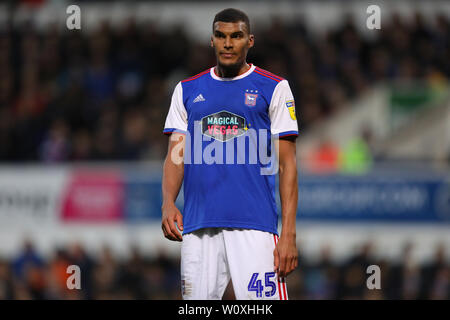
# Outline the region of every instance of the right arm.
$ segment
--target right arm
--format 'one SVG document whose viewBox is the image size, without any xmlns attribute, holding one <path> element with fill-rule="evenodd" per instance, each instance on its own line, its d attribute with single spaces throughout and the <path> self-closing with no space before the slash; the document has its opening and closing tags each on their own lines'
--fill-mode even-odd
<svg viewBox="0 0 450 320">
<path fill-rule="evenodd" d="M 163 198 L 162 211 L 162 229 L 165 237 L 170 240 L 177 241 L 182 241 L 182 236 L 175 226 L 175 221 L 179 230 L 183 232 L 183 217 L 181 213 L 175 205 L 175 202 L 182 184 L 184 175 L 184 162 L 183 162 L 185 142 L 185 135 L 175 132 L 170 135 L 168 152 L 164 162 L 162 184 L 162 194 Z"/>
</svg>

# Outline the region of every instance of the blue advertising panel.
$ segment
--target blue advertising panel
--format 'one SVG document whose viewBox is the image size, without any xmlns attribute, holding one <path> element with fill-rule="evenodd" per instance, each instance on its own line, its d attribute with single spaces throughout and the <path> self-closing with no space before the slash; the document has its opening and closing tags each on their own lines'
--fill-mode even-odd
<svg viewBox="0 0 450 320">
<path fill-rule="evenodd" d="M 326 176 L 322 177 L 305 175 L 299 177 L 299 209 L 297 215 L 297 219 L 318 220 L 366 221 L 407 222 L 450 222 L 450 185 L 445 177 L 423 178 L 416 178 L 386 174 L 384 175 L 350 176 Z"/>
<path fill-rule="evenodd" d="M 144 181 L 140 179 L 137 181 L 127 181 L 124 186 L 125 186 L 124 216 L 126 222 L 133 223 L 139 223 L 151 220 L 161 219 L 161 206 L 162 200 L 161 181 Z"/>
<path fill-rule="evenodd" d="M 161 178 L 162 180 L 161 172 L 156 173 L 151 170 L 147 172 L 141 172 L 135 171 L 126 173 L 124 185 L 124 195 L 123 216 L 126 223 L 154 223 L 161 220 L 162 192 Z M 183 207 L 183 188 L 181 188 L 176 204 L 181 211 Z"/>
</svg>

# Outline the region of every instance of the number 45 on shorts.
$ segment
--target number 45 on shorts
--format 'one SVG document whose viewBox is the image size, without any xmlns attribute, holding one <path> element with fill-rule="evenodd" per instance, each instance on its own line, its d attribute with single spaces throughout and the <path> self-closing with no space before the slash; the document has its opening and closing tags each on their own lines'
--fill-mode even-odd
<svg viewBox="0 0 450 320">
<path fill-rule="evenodd" d="M 276 276 L 275 272 L 266 272 L 268 273 L 264 273 L 264 281 L 265 285 L 263 287 L 262 282 L 262 280 L 258 280 L 259 273 L 253 273 L 253 274 L 248 284 L 248 290 L 249 292 L 254 291 L 256 292 L 256 297 L 262 298 L 262 294 L 264 291 L 265 296 L 268 297 L 272 297 L 276 292 L 276 282 L 270 279 Z"/>
</svg>

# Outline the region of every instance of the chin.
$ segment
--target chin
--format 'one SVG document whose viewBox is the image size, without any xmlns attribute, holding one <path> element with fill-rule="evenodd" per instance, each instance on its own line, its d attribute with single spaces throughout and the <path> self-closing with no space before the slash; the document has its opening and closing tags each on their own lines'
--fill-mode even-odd
<svg viewBox="0 0 450 320">
<path fill-rule="evenodd" d="M 238 61 L 228 61 L 230 60 L 224 61 L 220 61 L 219 59 L 218 63 L 221 67 L 228 68 L 235 68 L 240 67 L 242 63 Z"/>
</svg>

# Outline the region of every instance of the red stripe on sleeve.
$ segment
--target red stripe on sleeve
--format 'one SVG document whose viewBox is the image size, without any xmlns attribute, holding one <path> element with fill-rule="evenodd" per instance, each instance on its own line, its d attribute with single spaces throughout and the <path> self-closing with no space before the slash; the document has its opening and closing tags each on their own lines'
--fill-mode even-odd
<svg viewBox="0 0 450 320">
<path fill-rule="evenodd" d="M 275 78 L 263 73 L 258 71 L 259 70 L 254 69 L 256 70 L 253 71 L 261 75 L 271 79 L 277 82 L 278 82 L 282 81 Z"/>
<path fill-rule="evenodd" d="M 257 67 L 256 66 L 256 70 L 260 71 L 260 72 L 270 76 L 274 78 L 279 79 L 281 81 L 285 79 L 272 73 L 264 69 Z"/>
<path fill-rule="evenodd" d="M 202 72 L 187 79 L 181 81 L 183 82 L 187 82 L 193 80 L 194 80 L 209 72 L 211 70 L 209 69 L 207 70 L 206 70 Z"/>
</svg>

